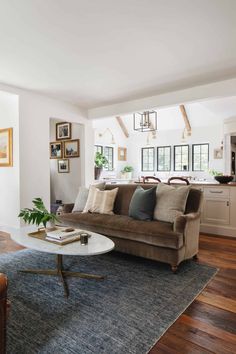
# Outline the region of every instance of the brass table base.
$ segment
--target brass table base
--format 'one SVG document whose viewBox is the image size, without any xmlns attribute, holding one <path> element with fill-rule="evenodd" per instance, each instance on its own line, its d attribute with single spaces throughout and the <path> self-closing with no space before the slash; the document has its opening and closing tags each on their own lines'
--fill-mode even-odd
<svg viewBox="0 0 236 354">
<path fill-rule="evenodd" d="M 66 282 L 66 276 L 70 276 L 83 278 L 88 279 L 102 280 L 106 277 L 99 275 L 89 274 L 85 273 L 68 271 L 63 269 L 63 260 L 62 255 L 57 255 L 57 268 L 55 269 L 45 269 L 47 270 L 39 269 L 32 269 L 20 270 L 20 272 L 34 274 L 50 275 L 59 276 L 64 288 L 64 293 L 67 298 L 69 295 L 69 291 L 68 286 Z"/>
</svg>

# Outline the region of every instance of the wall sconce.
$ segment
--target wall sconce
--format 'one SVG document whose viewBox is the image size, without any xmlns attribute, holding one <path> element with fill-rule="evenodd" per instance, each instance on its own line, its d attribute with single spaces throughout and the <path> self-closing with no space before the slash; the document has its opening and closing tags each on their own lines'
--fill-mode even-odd
<svg viewBox="0 0 236 354">
<path fill-rule="evenodd" d="M 102 133 L 100 133 L 98 134 L 100 138 L 103 137 L 104 137 L 104 135 L 108 132 L 111 136 L 111 144 L 116 144 L 113 133 L 112 132 L 110 128 L 106 128 L 106 130 Z"/>
</svg>

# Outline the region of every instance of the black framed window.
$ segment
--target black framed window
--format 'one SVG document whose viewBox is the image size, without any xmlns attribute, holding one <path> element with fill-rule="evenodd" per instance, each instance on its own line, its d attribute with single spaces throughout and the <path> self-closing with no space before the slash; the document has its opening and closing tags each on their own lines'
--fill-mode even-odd
<svg viewBox="0 0 236 354">
<path fill-rule="evenodd" d="M 164 146 L 160 147 L 157 147 L 157 171 L 170 171 L 171 169 L 171 146 Z"/>
<path fill-rule="evenodd" d="M 189 171 L 189 145 L 177 145 L 175 146 L 174 147 L 174 171 Z"/>
<path fill-rule="evenodd" d="M 104 156 L 107 158 L 108 162 L 108 164 L 106 168 L 104 168 L 105 170 L 112 171 L 114 166 L 114 160 L 113 155 L 114 157 L 114 151 L 113 147 L 104 146 L 103 151 Z"/>
<path fill-rule="evenodd" d="M 154 147 L 149 147 L 151 148 L 142 148 L 141 151 L 141 167 L 142 171 L 154 171 Z"/>
<path fill-rule="evenodd" d="M 209 161 L 209 144 L 207 143 L 203 143 L 205 144 L 193 144 L 192 147 L 192 170 L 195 171 L 205 171 L 208 169 Z"/>
<path fill-rule="evenodd" d="M 103 153 L 103 146 L 99 145 L 95 145 L 94 148 L 95 154 L 98 153 L 96 152 Z"/>
</svg>

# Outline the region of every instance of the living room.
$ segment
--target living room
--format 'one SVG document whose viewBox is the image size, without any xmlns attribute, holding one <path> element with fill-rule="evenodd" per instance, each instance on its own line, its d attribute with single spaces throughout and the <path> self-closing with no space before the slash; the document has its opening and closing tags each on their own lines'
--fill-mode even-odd
<svg viewBox="0 0 236 354">
<path fill-rule="evenodd" d="M 152 353 L 232 353 L 236 352 L 235 317 L 235 237 L 236 233 L 235 146 L 236 125 L 235 4 L 234 0 L 191 1 L 156 1 L 144 2 L 136 0 L 121 2 L 103 0 L 95 4 L 83 1 L 57 2 L 53 0 L 46 4 L 39 1 L 8 2 L 3 0 L 1 5 L 0 132 L 0 271 L 0 341 L 0 353 Z M 58 223 L 68 230 L 80 230 L 68 244 L 50 242 L 53 237 L 48 227 L 50 221 Z M 95 177 L 95 166 L 101 175 Z"/>
</svg>

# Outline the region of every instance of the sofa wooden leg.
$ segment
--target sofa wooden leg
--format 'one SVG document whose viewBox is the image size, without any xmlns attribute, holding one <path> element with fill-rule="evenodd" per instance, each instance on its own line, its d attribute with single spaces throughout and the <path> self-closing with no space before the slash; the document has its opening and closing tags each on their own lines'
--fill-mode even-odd
<svg viewBox="0 0 236 354">
<path fill-rule="evenodd" d="M 197 261 L 198 259 L 198 254 L 196 254 L 193 256 L 193 260 Z"/>
<path fill-rule="evenodd" d="M 178 266 L 176 265 L 172 265 L 171 268 L 173 273 L 176 273 L 178 268 Z"/>
</svg>

